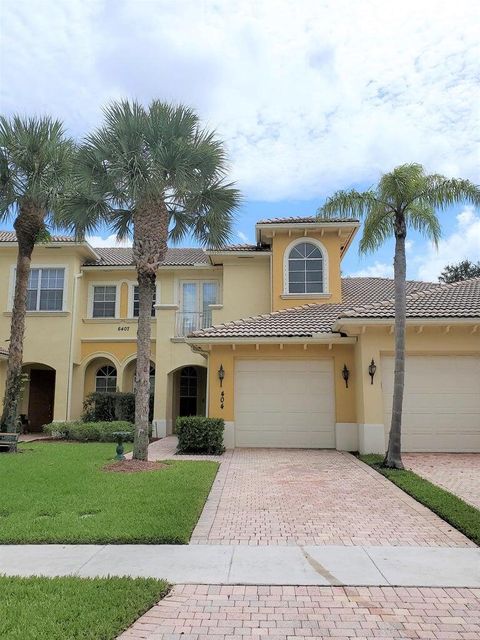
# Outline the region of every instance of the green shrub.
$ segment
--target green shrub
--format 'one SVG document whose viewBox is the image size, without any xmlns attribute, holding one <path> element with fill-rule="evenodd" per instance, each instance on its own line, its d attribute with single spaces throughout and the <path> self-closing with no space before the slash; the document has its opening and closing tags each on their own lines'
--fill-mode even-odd
<svg viewBox="0 0 480 640">
<path fill-rule="evenodd" d="M 103 422 L 120 421 L 135 422 L 135 396 L 133 392 L 105 392 L 101 393 L 95 392 L 88 395 L 84 403 L 82 418 L 84 422 Z M 149 418 L 150 423 L 153 418 L 153 394 L 150 395 Z"/>
<path fill-rule="evenodd" d="M 216 418 L 209 418 L 197 416 L 179 417 L 176 422 L 176 433 L 178 437 L 178 443 L 177 452 L 184 454 L 190 453 L 201 454 L 222 454 L 225 450 L 223 445 L 224 425 L 224 420 Z"/>
<path fill-rule="evenodd" d="M 108 422 L 77 422 L 51 423 L 43 427 L 44 432 L 55 437 L 62 438 L 68 440 L 83 442 L 97 441 L 100 442 L 114 442 L 115 438 L 112 434 L 117 431 L 128 432 L 131 434 L 127 441 L 133 441 L 134 431 L 134 425 L 127 421 L 112 421 Z"/>
</svg>

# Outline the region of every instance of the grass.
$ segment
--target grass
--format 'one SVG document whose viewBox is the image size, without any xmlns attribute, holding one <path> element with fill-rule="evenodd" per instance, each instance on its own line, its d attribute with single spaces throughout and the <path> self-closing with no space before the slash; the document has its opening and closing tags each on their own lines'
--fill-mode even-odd
<svg viewBox="0 0 480 640">
<path fill-rule="evenodd" d="M 101 468 L 115 455 L 115 445 L 99 443 L 27 443 L 19 448 L 19 454 L 0 454 L 0 544 L 47 543 L 127 543 L 187 544 L 200 515 L 217 471 L 219 464 L 209 461 L 169 461 L 165 467 L 157 471 L 134 473 L 106 473 Z"/>
<path fill-rule="evenodd" d="M 379 472 L 404 491 L 438 515 L 478 545 L 480 545 L 480 511 L 453 494 L 439 487 L 409 470 L 395 470 L 380 467 L 384 456 L 372 454 L 358 456 L 361 460 Z"/>
<path fill-rule="evenodd" d="M 6 640 L 113 640 L 140 616 L 168 593 L 169 587 L 166 582 L 152 579 L 112 578 L 92 579 L 83 579 L 74 577 L 56 578 L 19 578 L 0 576 L 0 637 Z"/>
</svg>

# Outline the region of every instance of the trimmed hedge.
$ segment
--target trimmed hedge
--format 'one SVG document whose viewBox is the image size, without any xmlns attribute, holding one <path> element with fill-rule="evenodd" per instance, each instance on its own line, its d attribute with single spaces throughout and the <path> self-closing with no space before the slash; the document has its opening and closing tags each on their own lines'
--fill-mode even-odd
<svg viewBox="0 0 480 640">
<path fill-rule="evenodd" d="M 135 394 L 131 392 L 105 392 L 101 393 L 95 392 L 87 396 L 84 403 L 82 418 L 83 422 L 103 422 L 120 421 L 135 422 Z M 150 395 L 149 416 L 150 423 L 153 418 L 153 394 Z"/>
<path fill-rule="evenodd" d="M 182 454 L 208 454 L 221 455 L 225 450 L 223 444 L 224 424 L 224 420 L 216 418 L 209 418 L 197 416 L 179 417 L 176 422 L 176 434 L 178 437 L 177 453 Z"/>
<path fill-rule="evenodd" d="M 44 432 L 54 437 L 75 441 L 84 442 L 89 442 L 93 441 L 102 442 L 116 442 L 112 434 L 117 431 L 128 432 L 132 435 L 125 441 L 133 441 L 134 435 L 134 426 L 131 422 L 125 421 L 110 421 L 108 422 L 54 422 L 43 427 Z"/>
</svg>

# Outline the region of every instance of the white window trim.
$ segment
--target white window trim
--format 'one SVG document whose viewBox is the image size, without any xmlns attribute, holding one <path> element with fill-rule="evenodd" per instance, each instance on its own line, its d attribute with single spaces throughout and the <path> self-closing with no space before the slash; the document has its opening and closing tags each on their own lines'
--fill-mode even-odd
<svg viewBox="0 0 480 640">
<path fill-rule="evenodd" d="M 222 295 L 221 282 L 219 279 L 207 279 L 199 277 L 200 278 L 193 278 L 179 279 L 177 287 L 177 303 L 179 307 L 179 311 L 183 313 L 183 284 L 198 284 L 202 285 L 205 283 L 211 283 L 217 285 L 217 304 L 221 304 Z M 198 309 L 198 313 L 202 311 L 202 309 Z"/>
<path fill-rule="evenodd" d="M 134 304 L 134 288 L 139 285 L 137 281 L 128 281 L 128 319 L 133 320 L 138 320 L 138 316 L 134 316 L 133 310 Z M 161 293 L 161 288 L 160 283 L 157 278 L 155 289 L 156 295 L 156 305 L 161 303 L 160 297 Z M 156 310 L 155 314 L 151 316 L 153 320 L 156 316 Z"/>
<path fill-rule="evenodd" d="M 107 321 L 110 320 L 118 320 L 120 317 L 120 285 L 118 282 L 106 281 L 96 281 L 89 283 L 88 296 L 88 319 L 101 320 Z M 116 290 L 115 299 L 115 317 L 93 317 L 94 287 L 99 286 L 114 286 Z"/>
<path fill-rule="evenodd" d="M 306 297 L 310 298 L 319 297 L 325 297 L 329 296 L 329 274 L 328 253 L 324 245 L 318 240 L 307 236 L 303 236 L 291 242 L 285 249 L 283 261 L 284 261 L 283 278 L 283 295 L 286 296 L 300 298 Z M 321 250 L 323 261 L 323 291 L 319 293 L 291 293 L 289 290 L 289 258 L 291 250 L 296 246 L 306 242 L 316 246 Z"/>
<path fill-rule="evenodd" d="M 37 310 L 27 311 L 28 314 L 56 314 L 66 312 L 68 311 L 68 279 L 69 269 L 68 265 L 62 264 L 31 264 L 30 269 L 64 269 L 64 283 L 62 305 L 62 310 Z M 13 305 L 15 289 L 15 284 L 16 264 L 12 264 L 10 268 L 9 283 L 9 293 L 7 303 L 7 311 L 10 312 L 13 310 Z"/>
</svg>

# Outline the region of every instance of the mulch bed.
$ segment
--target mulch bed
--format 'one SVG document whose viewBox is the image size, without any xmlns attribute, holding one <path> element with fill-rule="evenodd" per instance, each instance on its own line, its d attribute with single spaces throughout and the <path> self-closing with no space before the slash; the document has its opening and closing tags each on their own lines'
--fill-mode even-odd
<svg viewBox="0 0 480 640">
<path fill-rule="evenodd" d="M 155 461 L 147 461 L 135 460 L 114 461 L 107 464 L 103 467 L 103 471 L 110 472 L 133 473 L 140 472 L 157 471 L 167 466 L 166 464 Z"/>
</svg>

